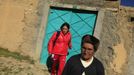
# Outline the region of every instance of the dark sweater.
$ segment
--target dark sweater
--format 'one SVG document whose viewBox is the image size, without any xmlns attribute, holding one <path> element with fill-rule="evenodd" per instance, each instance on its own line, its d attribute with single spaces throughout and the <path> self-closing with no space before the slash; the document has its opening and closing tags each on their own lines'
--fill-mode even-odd
<svg viewBox="0 0 134 75">
<path fill-rule="evenodd" d="M 92 62 L 90 66 L 89 64 L 89 66 L 85 68 L 82 64 L 80 60 L 81 55 L 79 54 L 74 56 L 73 56 L 68 60 L 66 64 L 62 75 L 82 75 L 83 72 L 85 72 L 85 75 L 106 75 L 104 73 L 104 69 L 103 65 L 98 59 L 94 57 L 93 62 Z"/>
</svg>

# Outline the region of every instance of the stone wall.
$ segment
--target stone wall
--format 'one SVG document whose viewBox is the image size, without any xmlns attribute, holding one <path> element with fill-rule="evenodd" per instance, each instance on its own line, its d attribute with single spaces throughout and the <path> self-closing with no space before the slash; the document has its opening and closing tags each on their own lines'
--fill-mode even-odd
<svg viewBox="0 0 134 75">
<path fill-rule="evenodd" d="M 104 66 L 105 64 L 105 67 L 107 75 L 114 74 L 112 75 L 116 75 L 113 73 L 115 73 L 112 69 L 113 63 L 112 63 L 115 56 L 115 54 L 113 46 L 116 46 L 120 41 L 120 39 L 117 33 L 116 33 L 119 27 L 118 28 L 117 21 L 117 12 L 114 13 L 110 11 L 105 11 L 105 14 L 103 22 L 102 29 L 100 36 L 102 37 L 100 37 L 101 43 L 100 48 L 96 55 L 97 55 L 98 59 L 99 57 L 101 61 L 102 59 Z"/>
<path fill-rule="evenodd" d="M 134 45 L 133 38 L 134 37 L 133 34 L 134 23 L 129 21 L 130 16 L 132 16 L 134 15 L 133 12 L 134 9 L 130 8 L 119 7 L 121 8 L 116 12 L 106 11 L 105 13 L 105 17 L 103 23 L 102 30 L 100 36 L 101 34 L 101 45 L 99 50 L 96 55 L 100 60 L 102 60 L 105 66 L 106 71 L 106 75 L 133 75 L 134 73 L 132 70 L 133 66 L 132 66 L 134 62 L 132 59 L 133 59 L 133 49 Z"/>
<path fill-rule="evenodd" d="M 130 21 L 130 17 L 133 17 L 134 15 L 134 8 L 128 7 L 121 7 L 120 10 L 118 18 L 118 21 L 120 26 L 120 30 L 119 31 L 120 37 L 122 37 L 122 42 L 124 42 L 124 47 L 127 53 L 127 57 L 125 66 L 123 67 L 124 75 L 133 75 L 134 73 L 132 70 L 134 68 L 133 64 L 134 65 L 133 57 L 134 53 L 134 22 L 132 22 Z"/>
</svg>

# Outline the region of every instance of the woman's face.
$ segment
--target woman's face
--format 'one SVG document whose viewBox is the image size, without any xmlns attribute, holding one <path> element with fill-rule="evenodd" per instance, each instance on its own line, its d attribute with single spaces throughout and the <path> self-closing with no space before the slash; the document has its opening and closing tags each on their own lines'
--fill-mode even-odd
<svg viewBox="0 0 134 75">
<path fill-rule="evenodd" d="M 69 30 L 67 26 L 63 26 L 62 30 L 63 34 L 66 34 Z"/>
<path fill-rule="evenodd" d="M 94 46 L 92 44 L 88 43 L 83 43 L 82 47 L 81 48 L 81 55 L 83 60 L 88 61 L 89 61 L 94 54 Z"/>
</svg>

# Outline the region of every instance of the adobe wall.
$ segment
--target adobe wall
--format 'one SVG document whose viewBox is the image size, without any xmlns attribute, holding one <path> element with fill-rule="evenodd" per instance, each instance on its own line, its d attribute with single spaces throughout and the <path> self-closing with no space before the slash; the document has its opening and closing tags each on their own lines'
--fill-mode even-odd
<svg viewBox="0 0 134 75">
<path fill-rule="evenodd" d="M 133 70 L 134 66 L 133 56 L 134 56 L 134 28 L 134 22 L 130 22 L 129 20 L 130 16 L 134 16 L 134 8 L 128 8 L 121 6 L 117 5 L 119 4 L 118 0 L 117 2 L 112 2 L 101 0 L 94 0 L 94 3 L 89 0 L 70 0 L 20 0 L 0 0 L 0 47 L 5 48 L 11 51 L 19 52 L 23 55 L 28 55 L 34 58 L 36 55 L 36 59 L 39 60 L 39 58 L 41 50 L 42 42 L 44 34 L 45 25 L 46 25 L 49 6 L 54 5 L 52 6 L 57 6 L 61 7 L 62 6 L 69 7 L 77 9 L 83 9 L 90 10 L 101 11 L 101 15 L 102 19 L 100 17 L 100 21 L 98 21 L 97 25 L 97 33 L 94 35 L 99 37 L 101 41 L 101 44 L 98 51 L 95 56 L 97 56 L 103 63 L 105 67 L 106 71 L 106 75 L 132 75 L 134 74 Z M 99 27 L 98 25 L 102 25 Z"/>
<path fill-rule="evenodd" d="M 25 55 L 29 55 L 32 56 L 33 52 L 35 49 L 37 34 L 38 34 L 37 32 L 39 27 L 38 20 L 37 12 L 38 0 L 3 0 L 5 1 L 1 0 L 0 1 L 0 47 L 8 49 L 8 50 L 13 51 L 19 52 Z"/>
</svg>

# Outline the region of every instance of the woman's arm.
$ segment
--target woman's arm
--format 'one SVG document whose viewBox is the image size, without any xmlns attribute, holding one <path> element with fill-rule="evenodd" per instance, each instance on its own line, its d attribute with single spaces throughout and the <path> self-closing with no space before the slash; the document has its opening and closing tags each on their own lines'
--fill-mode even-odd
<svg viewBox="0 0 134 75">
<path fill-rule="evenodd" d="M 53 43 L 56 37 L 56 32 L 54 32 L 54 33 L 50 39 L 48 43 L 48 51 L 50 55 L 52 52 L 53 47 Z"/>
</svg>

